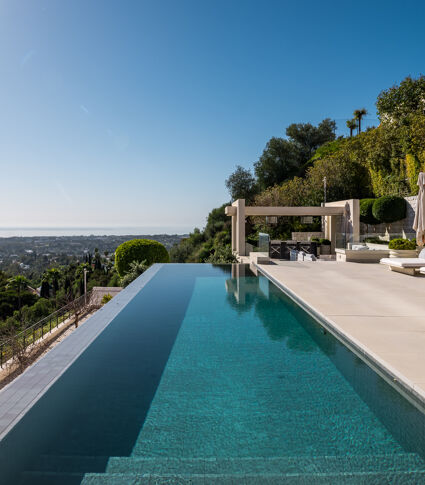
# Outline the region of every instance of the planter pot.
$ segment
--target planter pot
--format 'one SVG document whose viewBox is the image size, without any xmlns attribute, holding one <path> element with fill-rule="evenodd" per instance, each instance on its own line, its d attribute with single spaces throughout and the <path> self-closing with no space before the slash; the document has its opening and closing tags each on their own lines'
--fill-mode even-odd
<svg viewBox="0 0 425 485">
<path fill-rule="evenodd" d="M 390 252 L 390 258 L 416 258 L 418 253 L 417 254 L 417 250 L 396 250 L 390 249 L 389 254 Z"/>
<path fill-rule="evenodd" d="M 320 254 L 323 255 L 330 255 L 331 253 L 331 246 L 329 245 L 323 245 L 323 243 L 320 247 Z"/>
</svg>

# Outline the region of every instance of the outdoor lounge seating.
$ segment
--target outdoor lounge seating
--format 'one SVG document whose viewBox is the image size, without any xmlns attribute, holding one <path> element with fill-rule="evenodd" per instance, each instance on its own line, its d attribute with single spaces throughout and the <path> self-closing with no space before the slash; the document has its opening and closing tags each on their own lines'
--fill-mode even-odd
<svg viewBox="0 0 425 485">
<path fill-rule="evenodd" d="M 384 258 L 380 260 L 380 263 L 388 266 L 391 271 L 401 272 L 402 273 L 411 275 L 415 275 L 415 271 L 424 268 L 424 271 L 420 271 L 421 273 L 425 273 L 425 249 L 422 249 L 418 257 L 416 258 Z"/>
</svg>

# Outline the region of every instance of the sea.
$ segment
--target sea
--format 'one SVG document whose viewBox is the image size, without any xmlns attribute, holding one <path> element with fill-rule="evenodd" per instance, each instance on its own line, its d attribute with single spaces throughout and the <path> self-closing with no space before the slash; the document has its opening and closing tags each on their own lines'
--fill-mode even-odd
<svg viewBox="0 0 425 485">
<path fill-rule="evenodd" d="M 0 237 L 28 237 L 51 236 L 57 237 L 62 236 L 88 236 L 93 235 L 97 236 L 144 235 L 160 235 L 165 234 L 172 235 L 176 234 L 180 235 L 187 234 L 193 230 L 193 227 L 187 226 L 142 226 L 138 227 L 0 227 Z"/>
</svg>

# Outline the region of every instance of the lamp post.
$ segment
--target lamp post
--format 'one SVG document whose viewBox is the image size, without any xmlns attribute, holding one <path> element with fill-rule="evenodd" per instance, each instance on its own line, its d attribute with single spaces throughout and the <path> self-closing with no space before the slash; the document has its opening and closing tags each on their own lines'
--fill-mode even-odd
<svg viewBox="0 0 425 485">
<path fill-rule="evenodd" d="M 323 179 L 324 189 L 324 203 L 326 206 L 326 199 L 327 183 L 327 178 L 325 175 Z"/>
</svg>

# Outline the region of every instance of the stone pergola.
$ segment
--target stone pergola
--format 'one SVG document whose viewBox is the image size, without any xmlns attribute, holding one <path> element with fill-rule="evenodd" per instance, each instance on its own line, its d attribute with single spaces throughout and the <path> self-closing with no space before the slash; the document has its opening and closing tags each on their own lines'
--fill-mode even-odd
<svg viewBox="0 0 425 485">
<path fill-rule="evenodd" d="M 325 237 L 330 240 L 334 250 L 336 235 L 336 216 L 343 216 L 345 220 L 346 233 L 350 234 L 351 243 L 359 240 L 360 227 L 359 208 L 359 199 L 353 199 L 329 203 L 323 206 L 297 207 L 289 207 L 277 206 L 271 207 L 249 206 L 245 206 L 245 199 L 237 199 L 232 205 L 225 208 L 225 214 L 232 218 L 232 249 L 238 256 L 246 256 L 245 241 L 245 218 L 248 216 L 320 216 L 325 217 Z"/>
</svg>

